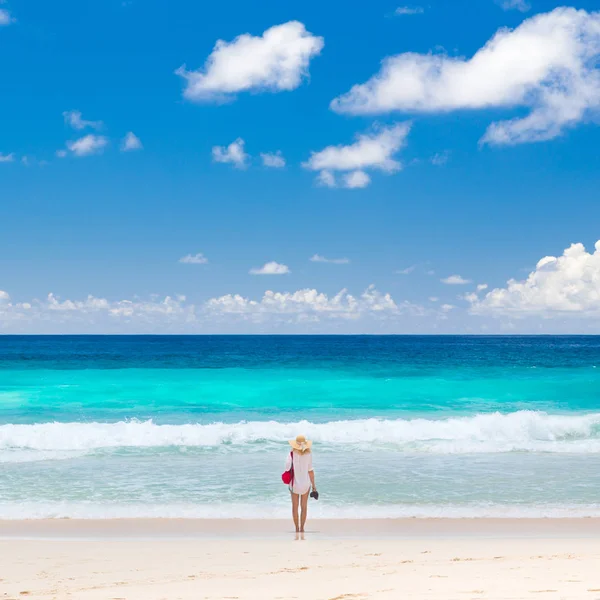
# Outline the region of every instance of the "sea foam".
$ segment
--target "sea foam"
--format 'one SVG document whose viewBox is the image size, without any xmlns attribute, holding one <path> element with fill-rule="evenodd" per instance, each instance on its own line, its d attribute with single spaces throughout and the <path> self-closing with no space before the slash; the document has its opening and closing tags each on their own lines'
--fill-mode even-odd
<svg viewBox="0 0 600 600">
<path fill-rule="evenodd" d="M 493 413 L 443 419 L 363 419 L 332 421 L 323 423 L 262 421 L 230 423 L 158 424 L 151 421 L 137 421 L 73 423 L 5 424 L 0 426 L 0 462 L 69 458 L 70 453 L 85 454 L 101 450 L 125 448 L 209 448 L 237 450 L 259 443 L 266 447 L 284 444 L 299 432 L 305 433 L 324 449 L 352 445 L 360 446 L 361 450 L 378 449 L 449 454 L 464 453 L 492 453 L 518 451 L 600 453 L 600 413 L 562 415 L 531 411 L 520 411 L 506 414 Z"/>
<path fill-rule="evenodd" d="M 232 504 L 228 503 L 194 504 L 104 504 L 89 502 L 36 502 L 0 503 L 0 519 L 13 520 L 28 519 L 113 519 L 132 518 L 247 519 L 289 519 L 289 503 L 285 497 L 282 502 Z M 345 519 L 435 518 L 465 519 L 470 518 L 575 518 L 600 517 L 600 504 L 580 505 L 503 505 L 499 504 L 437 505 L 340 505 L 311 503 L 310 518 Z"/>
</svg>

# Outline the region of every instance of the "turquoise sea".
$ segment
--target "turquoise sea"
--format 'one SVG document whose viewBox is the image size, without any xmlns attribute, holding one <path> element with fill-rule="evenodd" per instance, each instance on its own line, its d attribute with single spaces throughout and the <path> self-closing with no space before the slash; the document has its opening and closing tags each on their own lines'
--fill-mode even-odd
<svg viewBox="0 0 600 600">
<path fill-rule="evenodd" d="M 310 504 L 313 517 L 475 516 L 600 516 L 600 337 L 269 336 L 0 336 L 0 518 L 83 517 L 287 517 L 289 497 L 280 477 L 288 450 L 287 440 L 302 432 L 314 441 L 314 462 L 321 499 Z"/>
</svg>

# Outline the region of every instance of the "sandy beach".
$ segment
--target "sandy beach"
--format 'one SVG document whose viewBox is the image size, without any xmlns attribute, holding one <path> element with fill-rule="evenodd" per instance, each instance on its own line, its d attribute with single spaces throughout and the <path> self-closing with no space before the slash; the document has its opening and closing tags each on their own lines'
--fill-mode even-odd
<svg viewBox="0 0 600 600">
<path fill-rule="evenodd" d="M 367 598 L 385 599 L 408 598 L 450 600 L 457 599 L 600 599 L 600 547 L 597 542 L 600 526 L 597 519 L 510 520 L 409 520 L 379 521 L 313 521 L 303 541 L 296 541 L 285 522 L 151 520 L 95 521 L 14 521 L 0 523 L 0 597 L 13 600 L 22 598 L 94 600 L 303 599 L 332 600 Z"/>
</svg>

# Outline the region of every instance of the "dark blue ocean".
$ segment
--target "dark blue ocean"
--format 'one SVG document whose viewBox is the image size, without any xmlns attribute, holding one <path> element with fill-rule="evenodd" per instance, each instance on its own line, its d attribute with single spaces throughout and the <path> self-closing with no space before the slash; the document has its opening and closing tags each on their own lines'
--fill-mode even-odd
<svg viewBox="0 0 600 600">
<path fill-rule="evenodd" d="M 600 515 L 600 345 L 600 337 L 302 336 L 0 336 L 0 518 L 157 516 L 258 517 L 287 516 L 289 499 L 280 478 L 290 438 L 301 432 L 314 441 L 314 461 L 322 499 L 310 506 L 314 515 L 328 517 L 463 516 L 563 516 Z"/>
</svg>

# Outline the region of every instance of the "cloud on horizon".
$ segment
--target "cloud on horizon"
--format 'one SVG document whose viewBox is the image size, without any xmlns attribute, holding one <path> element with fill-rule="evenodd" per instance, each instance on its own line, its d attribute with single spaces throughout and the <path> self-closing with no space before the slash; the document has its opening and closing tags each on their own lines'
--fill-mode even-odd
<svg viewBox="0 0 600 600">
<path fill-rule="evenodd" d="M 296 325 L 312 327 L 340 322 L 387 322 L 402 317 L 445 317 L 443 310 L 432 311 L 408 301 L 396 303 L 389 293 L 381 293 L 372 285 L 356 296 L 343 289 L 333 296 L 311 288 L 301 289 L 294 292 L 279 292 L 268 289 L 258 300 L 237 294 L 228 294 L 211 298 L 198 304 L 189 303 L 184 295 L 113 301 L 89 295 L 83 300 L 63 299 L 51 292 L 42 300 L 35 299 L 29 302 L 13 302 L 8 292 L 0 291 L 0 331 L 17 333 L 22 332 L 79 332 L 201 332 L 213 329 L 226 331 L 245 323 L 267 329 Z"/>
<path fill-rule="evenodd" d="M 534 316 L 546 319 L 570 316 L 600 316 L 600 240 L 595 243 L 594 253 L 587 252 L 583 244 L 575 242 L 558 257 L 548 256 L 541 258 L 526 280 L 509 279 L 505 288 L 495 288 L 481 297 L 476 293 L 466 295 L 471 313 L 481 315 L 511 316 L 516 317 Z"/>
</svg>

